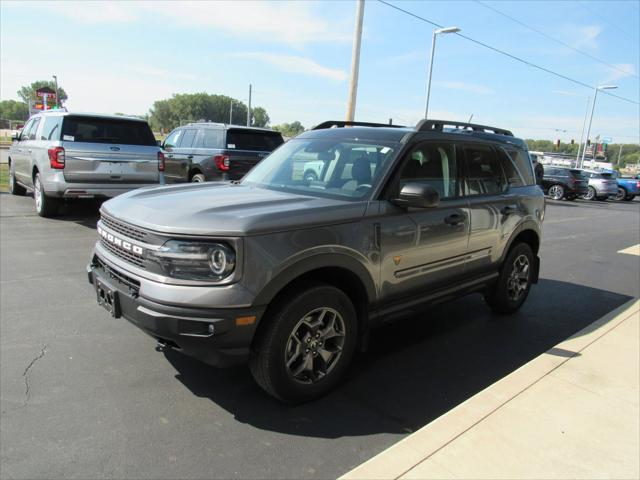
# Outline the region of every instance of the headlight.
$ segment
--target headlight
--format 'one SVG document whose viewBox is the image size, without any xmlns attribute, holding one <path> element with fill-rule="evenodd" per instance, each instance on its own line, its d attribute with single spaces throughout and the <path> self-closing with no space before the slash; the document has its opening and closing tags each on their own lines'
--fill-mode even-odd
<svg viewBox="0 0 640 480">
<path fill-rule="evenodd" d="M 175 240 L 169 240 L 158 250 L 149 252 L 148 259 L 158 264 L 164 273 L 170 277 L 191 280 L 219 281 L 229 276 L 235 269 L 236 256 L 233 249 L 223 243 L 205 243 Z"/>
</svg>

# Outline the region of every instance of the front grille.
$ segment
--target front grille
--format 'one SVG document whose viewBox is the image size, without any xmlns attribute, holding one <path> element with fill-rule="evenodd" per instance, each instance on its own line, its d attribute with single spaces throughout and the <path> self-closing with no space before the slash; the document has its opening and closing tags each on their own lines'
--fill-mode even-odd
<svg viewBox="0 0 640 480">
<path fill-rule="evenodd" d="M 144 268 L 145 263 L 143 258 L 133 253 L 115 245 L 110 243 L 101 237 L 100 244 L 110 252 L 116 256 L 130 263 L 139 267 Z"/>
<path fill-rule="evenodd" d="M 104 224 L 106 226 L 112 230 L 122 234 L 128 237 L 142 242 L 146 241 L 149 234 L 143 230 L 137 228 L 130 225 L 126 223 L 115 219 L 111 217 L 101 213 L 101 220 Z"/>
<path fill-rule="evenodd" d="M 117 270 L 111 267 L 102 261 L 99 257 L 95 256 L 93 262 L 96 267 L 100 269 L 106 274 L 113 280 L 115 280 L 127 288 L 132 295 L 132 296 L 137 297 L 139 294 L 140 286 L 140 282 Z"/>
</svg>

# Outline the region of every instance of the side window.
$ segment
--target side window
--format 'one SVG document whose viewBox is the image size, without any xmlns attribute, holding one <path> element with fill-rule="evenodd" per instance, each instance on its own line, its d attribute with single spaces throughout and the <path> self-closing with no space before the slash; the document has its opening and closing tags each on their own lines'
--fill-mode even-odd
<svg viewBox="0 0 640 480">
<path fill-rule="evenodd" d="M 525 151 L 513 148 L 507 149 L 500 149 L 501 155 L 502 165 L 508 180 L 510 186 L 518 187 L 516 186 L 535 185 L 535 178 L 531 162 Z"/>
<path fill-rule="evenodd" d="M 60 135 L 62 120 L 62 116 L 51 116 L 45 118 L 43 126 L 42 131 L 39 137 L 40 140 L 56 140 L 60 139 Z"/>
<path fill-rule="evenodd" d="M 508 185 L 506 177 L 498 159 L 493 149 L 485 146 L 467 146 L 465 150 L 468 171 L 467 186 L 469 195 L 491 195 L 500 194 L 506 191 Z"/>
<path fill-rule="evenodd" d="M 41 117 L 36 117 L 38 118 L 35 118 L 33 123 L 29 131 L 28 138 L 30 140 L 35 140 L 36 138 L 36 133 L 38 129 L 40 123 Z"/>
<path fill-rule="evenodd" d="M 23 140 L 27 140 L 33 124 L 34 120 L 33 119 L 28 121 L 21 132 L 21 136 L 20 140 L 23 141 Z"/>
<path fill-rule="evenodd" d="M 182 138 L 179 143 L 179 147 L 182 148 L 190 148 L 193 146 L 194 140 L 196 136 L 197 130 L 195 129 L 186 129 L 188 130 L 184 130 L 184 135 L 183 133 Z"/>
<path fill-rule="evenodd" d="M 455 148 L 453 144 L 425 142 L 418 145 L 411 150 L 402 168 L 399 186 L 400 190 L 406 183 L 413 182 L 426 183 L 432 186 L 438 193 L 440 197 L 444 199 L 458 196 L 459 190 L 458 168 Z"/>
<path fill-rule="evenodd" d="M 223 130 L 210 128 L 206 128 L 202 130 L 201 137 L 202 139 L 201 144 L 201 148 L 213 148 L 217 149 L 222 148 Z"/>
<path fill-rule="evenodd" d="M 164 143 L 164 147 L 167 148 L 176 148 L 179 143 L 180 137 L 182 136 L 183 130 L 175 130 L 165 139 Z"/>
</svg>

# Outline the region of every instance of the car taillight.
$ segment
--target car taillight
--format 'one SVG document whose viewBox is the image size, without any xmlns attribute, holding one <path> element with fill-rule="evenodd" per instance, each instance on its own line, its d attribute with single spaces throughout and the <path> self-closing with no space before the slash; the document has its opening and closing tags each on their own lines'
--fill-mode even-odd
<svg viewBox="0 0 640 480">
<path fill-rule="evenodd" d="M 214 158 L 215 163 L 217 167 L 220 171 L 228 171 L 230 167 L 230 161 L 229 156 L 225 155 L 215 155 Z"/>
<path fill-rule="evenodd" d="M 48 149 L 48 154 L 51 168 L 56 169 L 64 169 L 65 165 L 65 151 L 63 147 L 53 147 Z"/>
<path fill-rule="evenodd" d="M 158 171 L 163 172 L 165 171 L 165 157 L 163 153 L 164 152 L 158 152 L 157 156 L 158 162 Z"/>
<path fill-rule="evenodd" d="M 639 180 L 636 184 L 636 186 L 639 190 L 640 188 L 640 182 Z"/>
</svg>

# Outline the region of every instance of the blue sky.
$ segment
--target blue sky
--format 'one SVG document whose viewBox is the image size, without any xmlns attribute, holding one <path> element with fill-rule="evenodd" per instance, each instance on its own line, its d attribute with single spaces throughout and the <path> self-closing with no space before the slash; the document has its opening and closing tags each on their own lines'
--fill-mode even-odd
<svg viewBox="0 0 640 480">
<path fill-rule="evenodd" d="M 15 98 L 19 86 L 56 74 L 69 96 L 68 108 L 83 111 L 146 113 L 155 99 L 168 98 L 174 93 L 205 92 L 223 94 L 247 101 L 249 83 L 253 83 L 253 104 L 266 107 L 273 124 L 298 120 L 308 127 L 327 119 L 344 119 L 348 89 L 355 7 L 354 1 L 324 2 L 106 2 L 1 2 L 0 7 L 0 99 Z M 617 67 L 611 68 L 547 39 L 473 1 L 390 2 L 439 24 L 459 26 L 464 34 L 590 85 L 614 84 L 619 87 L 614 93 L 638 102 L 640 96 L 639 69 L 640 43 L 640 1 L 590 1 L 489 2 L 485 3 L 561 41 Z M 579 139 L 590 90 L 519 63 L 453 35 L 438 36 L 429 117 L 473 121 L 512 129 L 519 137 Z M 356 120 L 414 124 L 423 116 L 429 51 L 433 27 L 374 0 L 366 0 Z M 639 106 L 599 93 L 592 132 L 623 142 L 640 142 Z"/>
</svg>

